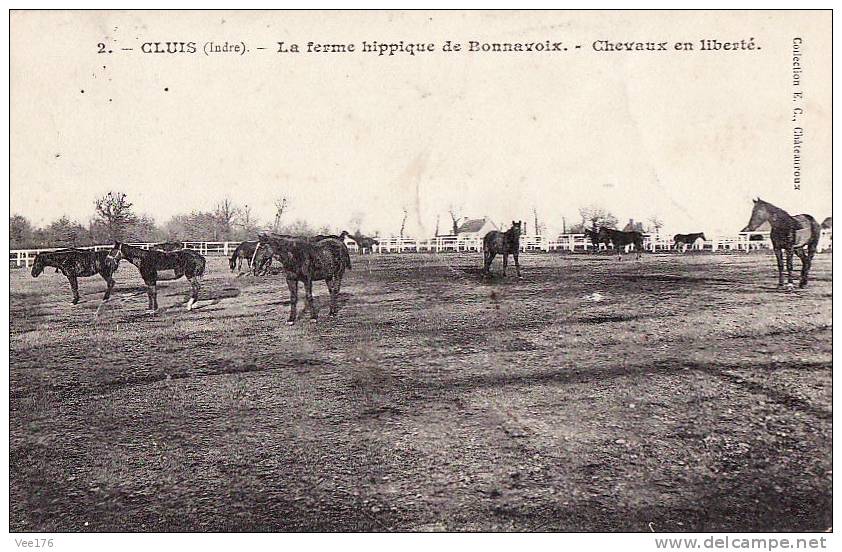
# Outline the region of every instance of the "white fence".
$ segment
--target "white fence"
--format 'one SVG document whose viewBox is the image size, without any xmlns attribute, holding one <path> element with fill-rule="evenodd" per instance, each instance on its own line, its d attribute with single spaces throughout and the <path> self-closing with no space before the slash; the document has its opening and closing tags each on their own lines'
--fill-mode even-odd
<svg viewBox="0 0 842 552">
<path fill-rule="evenodd" d="M 482 237 L 471 235 L 466 236 L 441 236 L 423 239 L 391 237 L 376 238 L 379 243 L 373 246 L 373 253 L 438 252 L 481 252 L 483 247 Z M 565 234 L 552 241 L 541 235 L 529 236 L 521 236 L 520 247 L 522 251 L 588 252 L 594 250 L 591 240 L 583 234 Z M 736 236 L 718 237 L 702 242 L 700 241 L 688 250 L 715 252 L 720 251 L 747 251 L 770 248 L 771 244 L 767 233 L 742 233 Z M 184 247 L 196 251 L 205 256 L 225 255 L 229 257 L 241 242 L 183 242 Z M 38 253 L 53 251 L 61 248 L 46 249 L 10 250 L 10 266 L 29 267 Z M 665 235 L 654 235 L 644 234 L 644 249 L 653 252 L 673 250 L 672 239 Z M 832 229 L 822 230 L 822 237 L 819 243 L 819 251 L 832 249 Z M 82 249 L 104 250 L 111 249 L 111 245 L 82 246 Z M 359 252 L 356 244 L 352 239 L 345 239 L 350 251 Z M 130 244 L 145 249 L 155 244 L 147 243 Z M 600 244 L 599 249 L 604 250 L 605 246 Z"/>
</svg>

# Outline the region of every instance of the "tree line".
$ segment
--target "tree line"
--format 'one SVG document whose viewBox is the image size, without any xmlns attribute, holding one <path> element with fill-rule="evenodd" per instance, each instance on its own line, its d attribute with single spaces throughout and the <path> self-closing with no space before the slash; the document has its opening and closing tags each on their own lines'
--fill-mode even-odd
<svg viewBox="0 0 842 552">
<path fill-rule="evenodd" d="M 250 239 L 267 226 L 259 223 L 248 205 L 238 205 L 226 198 L 215 205 L 212 211 L 198 211 L 175 215 L 160 226 L 148 215 L 137 215 L 125 192 L 112 191 L 94 200 L 94 215 L 84 224 L 64 216 L 43 227 L 37 227 L 23 215 L 15 214 L 10 217 L 10 249 L 64 247 L 76 247 L 108 243 L 114 240 L 133 242 L 194 241 L 241 241 Z M 566 220 L 562 221 L 563 233 L 581 233 L 587 228 L 601 227 L 619 228 L 619 220 L 613 213 L 598 204 L 579 208 L 579 219 L 568 226 Z M 335 233 L 328 227 L 313 227 L 303 220 L 285 222 L 284 215 L 288 207 L 288 198 L 280 197 L 274 203 L 276 210 L 273 223 L 268 226 L 275 232 L 293 235 L 310 235 Z M 451 220 L 447 233 L 451 235 L 458 234 L 459 223 L 469 217 L 463 216 L 463 207 L 451 205 L 448 210 Z M 548 226 L 540 220 L 537 209 L 532 208 L 531 233 L 545 234 Z M 645 231 L 658 232 L 663 224 L 656 215 L 648 219 Z M 352 230 L 359 234 L 363 216 L 358 213 L 349 221 Z M 404 207 L 399 236 L 403 238 L 408 214 Z M 438 217 L 435 235 L 440 235 Z"/>
</svg>

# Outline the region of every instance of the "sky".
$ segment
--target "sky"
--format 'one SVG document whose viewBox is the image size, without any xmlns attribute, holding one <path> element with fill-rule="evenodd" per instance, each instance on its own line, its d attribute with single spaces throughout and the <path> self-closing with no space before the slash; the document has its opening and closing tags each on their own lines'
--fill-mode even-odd
<svg viewBox="0 0 842 552">
<path fill-rule="evenodd" d="M 42 226 L 63 215 L 85 222 L 92 216 L 94 199 L 113 189 L 127 193 L 136 210 L 162 223 L 175 214 L 212 209 L 223 197 L 250 206 L 257 219 L 272 221 L 276 197 L 288 197 L 287 222 L 298 219 L 339 231 L 359 219 L 365 233 L 397 234 L 406 208 L 408 235 L 433 236 L 438 216 L 442 232 L 450 226 L 448 210 L 505 223 L 522 218 L 531 230 L 534 210 L 551 235 L 574 222 L 582 205 L 601 204 L 622 221 L 661 218 L 667 232 L 735 234 L 748 222 L 752 198 L 759 196 L 793 213 L 810 212 L 820 220 L 831 214 L 830 14 L 820 12 L 613 13 L 593 12 L 513 13 L 509 12 L 297 13 L 16 12 L 11 19 L 11 210 Z M 560 41 L 571 50 L 563 53 L 434 53 L 414 55 L 276 53 L 278 43 L 360 43 L 364 41 L 444 43 Z M 594 52 L 593 41 L 662 41 L 737 40 L 751 38 L 762 48 L 751 52 Z M 801 190 L 792 190 L 793 90 L 804 91 L 804 114 L 797 124 L 805 129 Z M 154 41 L 197 42 L 197 54 L 143 54 L 141 44 Z M 205 42 L 246 42 L 248 53 L 203 55 Z M 792 37 L 802 38 L 802 87 L 792 88 Z M 113 53 L 97 53 L 100 42 Z"/>
</svg>

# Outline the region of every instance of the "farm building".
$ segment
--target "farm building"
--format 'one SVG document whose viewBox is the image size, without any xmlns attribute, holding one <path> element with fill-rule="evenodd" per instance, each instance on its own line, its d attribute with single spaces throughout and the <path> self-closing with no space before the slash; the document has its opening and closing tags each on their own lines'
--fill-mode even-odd
<svg viewBox="0 0 842 552">
<path fill-rule="evenodd" d="M 469 219 L 464 221 L 458 228 L 457 235 L 461 238 L 483 238 L 489 231 L 498 230 L 498 227 L 492 222 L 485 217 L 478 219 Z"/>
<path fill-rule="evenodd" d="M 645 231 L 641 222 L 636 222 L 630 218 L 629 221 L 623 229 L 624 232 L 629 232 L 634 231 L 644 233 Z"/>
</svg>

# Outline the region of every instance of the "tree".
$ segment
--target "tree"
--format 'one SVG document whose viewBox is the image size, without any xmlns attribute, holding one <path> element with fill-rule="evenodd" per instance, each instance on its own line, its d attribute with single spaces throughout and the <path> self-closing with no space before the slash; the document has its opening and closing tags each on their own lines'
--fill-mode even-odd
<svg viewBox="0 0 842 552">
<path fill-rule="evenodd" d="M 238 210 L 232 201 L 227 197 L 221 202 L 217 203 L 214 214 L 218 222 L 220 238 L 224 241 L 229 241 L 232 236 L 234 222 L 238 214 Z"/>
<path fill-rule="evenodd" d="M 252 208 L 247 204 L 238 210 L 238 213 L 234 223 L 238 228 L 237 234 L 237 238 L 241 240 L 253 238 L 257 234 L 258 226 L 252 215 Z"/>
<path fill-rule="evenodd" d="M 401 224 L 400 233 L 400 238 L 403 238 L 405 230 L 408 213 L 407 209 L 403 206 L 403 216 Z"/>
<path fill-rule="evenodd" d="M 461 218 L 461 207 L 456 206 L 452 204 L 451 205 L 448 210 L 448 212 L 452 220 L 452 235 L 457 235 L 459 227 L 459 222 Z"/>
<path fill-rule="evenodd" d="M 579 213 L 582 220 L 581 224 L 583 228 L 587 227 L 591 228 L 598 227 L 616 228 L 618 220 L 615 216 L 602 206 L 593 204 L 588 206 L 579 208 Z"/>
<path fill-rule="evenodd" d="M 117 240 L 121 240 L 125 239 L 128 228 L 137 219 L 132 210 L 132 204 L 128 201 L 125 193 L 113 191 L 108 193 L 104 196 L 95 200 L 95 208 L 97 220 L 107 229 L 110 239 Z"/>
<path fill-rule="evenodd" d="M 654 233 L 656 235 L 660 233 L 660 229 L 664 227 L 663 221 L 656 215 L 654 215 L 648 219 L 649 225 L 649 231 Z"/>
<path fill-rule="evenodd" d="M 10 243 L 10 249 L 19 249 L 35 247 L 34 233 L 34 229 L 31 223 L 26 217 L 17 214 L 10 217 L 9 235 Z"/>
<path fill-rule="evenodd" d="M 437 214 L 436 219 L 435 233 L 435 237 L 438 237 L 440 232 L 440 216 L 441 215 Z"/>
<path fill-rule="evenodd" d="M 287 205 L 287 197 L 281 197 L 276 199 L 274 203 L 276 208 L 276 212 L 275 217 L 273 228 L 275 232 L 279 232 L 281 225 L 282 217 Z"/>
<path fill-rule="evenodd" d="M 62 216 L 61 218 L 53 222 L 45 229 L 46 239 L 51 246 L 60 247 L 75 247 L 82 244 L 86 236 L 86 231 L 77 221 L 71 221 L 67 216 Z"/>
</svg>

